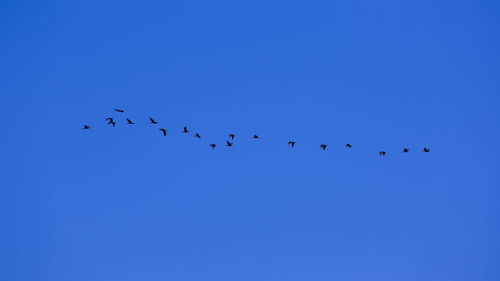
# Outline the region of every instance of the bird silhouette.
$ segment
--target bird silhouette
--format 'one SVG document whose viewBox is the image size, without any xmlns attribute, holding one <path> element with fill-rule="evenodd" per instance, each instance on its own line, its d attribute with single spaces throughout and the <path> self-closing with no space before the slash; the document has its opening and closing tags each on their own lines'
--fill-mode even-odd
<svg viewBox="0 0 500 281">
<path fill-rule="evenodd" d="M 226 141 L 226 146 L 230 147 L 233 146 L 233 142 Z"/>
<path fill-rule="evenodd" d="M 108 124 L 114 121 L 114 119 L 110 117 L 106 118 L 106 121 L 108 121 Z"/>
<path fill-rule="evenodd" d="M 193 136 L 200 139 L 201 139 L 201 137 L 199 133 L 197 133 Z"/>
<path fill-rule="evenodd" d="M 167 133 L 167 130 L 163 128 L 159 128 L 159 129 L 163 134 L 165 137 Z"/>
<path fill-rule="evenodd" d="M 409 148 L 403 148 L 403 151 L 404 153 L 408 153 L 409 152 Z"/>
<path fill-rule="evenodd" d="M 114 111 L 118 112 L 123 113 L 124 111 L 120 109 L 114 109 Z"/>
<path fill-rule="evenodd" d="M 234 140 L 235 136 L 234 134 L 229 134 L 229 138 L 232 140 Z"/>
<path fill-rule="evenodd" d="M 217 144 L 210 144 L 210 147 L 212 147 L 212 149 L 215 149 L 216 145 Z"/>
<path fill-rule="evenodd" d="M 386 152 L 384 151 L 380 151 L 379 154 L 379 156 L 385 156 L 386 154 Z"/>
<path fill-rule="evenodd" d="M 296 142 L 294 141 L 289 141 L 288 144 L 291 145 L 292 149 L 293 148 Z"/>
<path fill-rule="evenodd" d="M 430 149 L 429 148 L 425 148 L 424 147 L 423 152 L 430 152 Z"/>
<path fill-rule="evenodd" d="M 254 134 L 252 138 L 257 139 L 259 138 L 259 136 L 255 134 Z"/>
<path fill-rule="evenodd" d="M 133 122 L 128 118 L 126 118 L 127 124 L 136 124 Z"/>
<path fill-rule="evenodd" d="M 83 125 L 82 129 L 90 129 L 90 126 L 88 125 Z"/>
<path fill-rule="evenodd" d="M 345 147 L 350 148 L 352 148 L 352 145 L 348 143 L 345 145 Z"/>
<path fill-rule="evenodd" d="M 183 131 L 182 132 L 184 133 L 188 133 L 189 132 L 186 125 L 185 127 L 184 125 Z"/>
<path fill-rule="evenodd" d="M 158 124 L 158 122 L 153 119 L 154 118 L 149 117 L 150 123 L 153 124 Z"/>
<path fill-rule="evenodd" d="M 326 144 L 322 144 L 319 146 L 323 149 L 321 150 L 326 150 L 327 146 Z"/>
</svg>

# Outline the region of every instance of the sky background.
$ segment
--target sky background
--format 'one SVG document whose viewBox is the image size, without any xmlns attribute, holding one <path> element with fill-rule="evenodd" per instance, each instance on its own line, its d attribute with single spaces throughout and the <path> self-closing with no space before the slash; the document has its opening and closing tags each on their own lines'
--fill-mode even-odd
<svg viewBox="0 0 500 281">
<path fill-rule="evenodd" d="M 389 0 L 283 1 L 6 1 L 0 3 L 0 125 L 1 129 L 0 194 L 0 281 L 209 280 L 219 281 L 332 280 L 358 281 L 372 280 L 464 280 L 487 281 L 500 280 L 500 178 L 499 15 L 499 1 Z M 180 133 L 184 125 L 203 136 L 201 140 Z M 234 148 L 223 147 L 228 133 L 236 133 Z M 106 126 L 105 117 L 115 117 L 117 128 Z M 162 136 L 157 127 L 169 129 L 167 137 Z M 298 143 L 293 150 L 286 144 L 290 139 Z M 147 124 L 149 115 L 161 124 Z M 131 118 L 137 125 L 126 125 L 124 118 Z M 124 114 L 113 113 L 113 108 L 124 108 Z M 80 130 L 83 123 L 92 126 L 89 131 Z M 432 153 L 421 153 L 423 146 L 430 147 Z M 319 149 L 321 143 L 329 144 L 326 152 Z M 409 154 L 400 153 L 403 147 L 412 148 Z M 343 147 L 347 141 L 353 145 L 352 151 Z M 256 141 L 249 138 L 255 133 L 262 137 Z M 384 158 L 376 154 L 381 150 L 388 151 Z M 219 145 L 214 151 L 208 145 L 213 142 Z"/>
</svg>

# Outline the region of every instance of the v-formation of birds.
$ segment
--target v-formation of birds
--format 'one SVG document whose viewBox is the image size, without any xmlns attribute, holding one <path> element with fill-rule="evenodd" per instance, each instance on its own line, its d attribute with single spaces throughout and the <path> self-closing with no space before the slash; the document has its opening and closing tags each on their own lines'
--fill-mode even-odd
<svg viewBox="0 0 500 281">
<path fill-rule="evenodd" d="M 233 142 L 232 142 L 235 138 L 235 134 L 229 134 L 228 137 L 231 141 L 227 140 L 225 146 L 229 147 L 233 146 Z M 109 116 L 106 120 L 108 125 L 115 127 L 116 125 L 115 119 Z M 167 136 L 167 131 L 169 130 L 163 128 L 159 128 L 163 136 Z M 289 141 L 288 144 L 291 148 L 295 148 L 296 142 L 294 141 Z M 149 116 L 150 124 L 155 125 L 159 123 Z M 326 144 L 320 144 L 319 149 L 326 150 L 328 145 Z M 126 117 L 127 124 L 132 125 L 136 124 L 133 121 Z M 386 151 L 378 151 L 379 156 L 386 156 Z M 201 140 L 201 135 L 198 133 L 196 133 L 192 136 Z M 90 129 L 90 125 L 84 124 L 82 128 L 86 130 Z M 187 126 L 184 126 L 182 133 L 189 133 Z M 409 153 L 410 149 L 405 147 L 402 151 L 404 153 Z M 348 143 L 344 145 L 348 149 L 352 149 L 352 145 Z M 430 148 L 424 147 L 422 152 L 430 152 Z M 124 110 L 118 109 L 114 109 L 115 112 L 124 113 Z M 259 135 L 254 134 L 251 139 L 259 139 Z M 212 143 L 212 144 L 208 145 L 213 149 L 215 149 L 217 145 Z"/>
</svg>

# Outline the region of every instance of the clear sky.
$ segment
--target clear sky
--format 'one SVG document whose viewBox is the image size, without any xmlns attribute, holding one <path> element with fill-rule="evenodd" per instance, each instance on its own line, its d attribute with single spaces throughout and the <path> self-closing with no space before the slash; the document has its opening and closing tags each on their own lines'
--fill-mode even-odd
<svg viewBox="0 0 500 281">
<path fill-rule="evenodd" d="M 0 196 L 0 281 L 211 280 L 215 281 L 336 280 L 500 281 L 500 168 L 499 25 L 500 3 L 496 1 L 425 0 L 253 1 L 6 1 L 0 3 L 0 121 L 1 127 Z M 201 141 L 181 132 L 184 125 L 201 134 Z M 236 134 L 234 148 L 223 147 L 229 133 Z M 115 117 L 117 128 L 107 127 L 105 117 Z M 298 142 L 293 150 L 286 144 L 290 139 Z M 148 124 L 150 115 L 160 122 L 156 125 Z M 124 118 L 131 118 L 136 124 L 126 126 Z M 157 127 L 169 129 L 165 138 Z M 326 152 L 319 149 L 321 143 L 329 144 Z M 114 113 L 113 108 L 125 109 L 125 114 Z M 401 153 L 402 147 L 410 147 L 410 154 Z M 81 130 L 82 124 L 90 124 L 91 130 Z M 262 137 L 256 141 L 249 138 L 255 133 Z M 344 148 L 346 141 L 353 145 L 351 151 Z M 421 153 L 424 146 L 431 148 L 431 153 Z M 387 151 L 386 157 L 378 157 L 379 150 Z M 211 142 L 219 145 L 214 151 L 208 146 Z"/>
</svg>

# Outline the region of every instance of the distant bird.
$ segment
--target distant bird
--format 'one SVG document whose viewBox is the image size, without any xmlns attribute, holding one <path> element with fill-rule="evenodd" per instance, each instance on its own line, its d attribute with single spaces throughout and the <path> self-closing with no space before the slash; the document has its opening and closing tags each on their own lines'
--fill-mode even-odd
<svg viewBox="0 0 500 281">
<path fill-rule="evenodd" d="M 408 153 L 409 152 L 409 148 L 403 148 L 403 151 L 404 153 Z"/>
<path fill-rule="evenodd" d="M 384 151 L 380 151 L 379 154 L 379 156 L 385 156 L 386 154 L 386 152 Z"/>
<path fill-rule="evenodd" d="M 235 136 L 234 134 L 229 134 L 229 138 L 231 138 L 231 140 L 234 140 Z"/>
<path fill-rule="evenodd" d="M 90 129 L 90 126 L 88 125 L 83 125 L 82 129 Z"/>
<path fill-rule="evenodd" d="M 124 111 L 120 109 L 114 109 L 114 111 L 118 112 L 123 113 Z"/>
<path fill-rule="evenodd" d="M 153 124 L 158 124 L 158 122 L 153 119 L 154 118 L 149 117 L 150 123 Z"/>
<path fill-rule="evenodd" d="M 113 119 L 113 118 L 108 117 L 107 119 L 106 117 L 106 121 L 108 121 L 108 125 L 112 125 L 114 128 L 116 124 Z"/>
<path fill-rule="evenodd" d="M 348 143 L 345 145 L 345 147 L 350 148 L 352 148 L 352 145 Z"/>
<path fill-rule="evenodd" d="M 200 139 L 201 139 L 201 137 L 199 133 L 197 133 L 193 136 Z"/>
<path fill-rule="evenodd" d="M 163 134 L 165 137 L 167 133 L 167 130 L 163 128 L 159 128 L 159 129 Z"/>
<path fill-rule="evenodd" d="M 210 144 L 210 147 L 212 147 L 212 149 L 215 149 L 216 145 L 217 144 Z"/>
<path fill-rule="evenodd" d="M 423 152 L 430 152 L 430 149 L 429 148 L 425 148 L 424 147 Z"/>
<path fill-rule="evenodd" d="M 226 141 L 226 146 L 231 147 L 233 144 L 233 142 Z"/>
<path fill-rule="evenodd" d="M 189 132 L 186 125 L 185 127 L 184 125 L 184 128 L 182 132 L 184 133 L 188 133 Z"/>
<path fill-rule="evenodd" d="M 257 139 L 259 138 L 259 136 L 254 134 L 252 138 Z"/>
<path fill-rule="evenodd" d="M 133 122 L 128 118 L 126 118 L 127 124 L 136 124 Z"/>
<path fill-rule="evenodd" d="M 326 150 L 327 146 L 326 144 L 322 144 L 319 146 L 323 149 L 321 150 Z"/>
<path fill-rule="evenodd" d="M 293 148 L 296 142 L 294 141 L 289 141 L 288 144 L 291 145 L 292 149 Z"/>
</svg>

